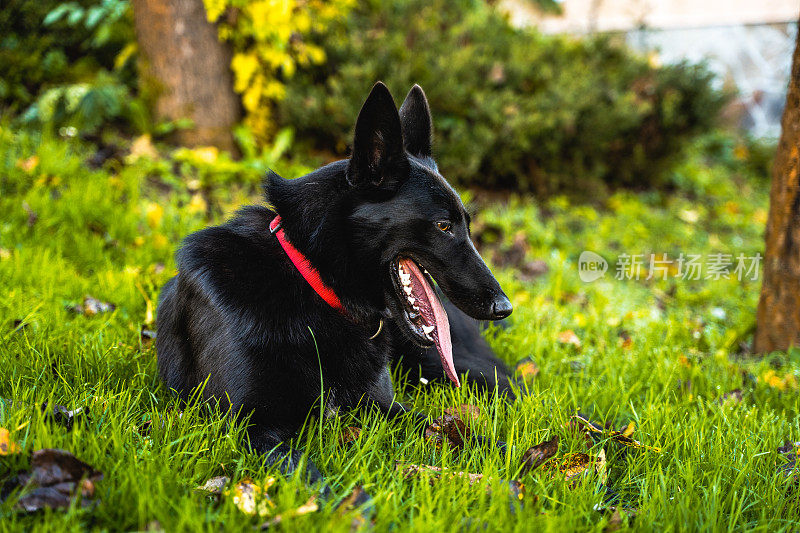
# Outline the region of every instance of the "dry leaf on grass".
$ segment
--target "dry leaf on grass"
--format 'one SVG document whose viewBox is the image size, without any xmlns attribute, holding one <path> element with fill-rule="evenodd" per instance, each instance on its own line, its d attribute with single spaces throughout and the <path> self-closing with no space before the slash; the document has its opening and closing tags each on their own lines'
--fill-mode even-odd
<svg viewBox="0 0 800 533">
<path fill-rule="evenodd" d="M 621 430 L 622 435 L 626 437 L 631 437 L 635 430 L 635 424 L 632 420 L 631 422 L 629 422 L 627 426 Z"/>
<path fill-rule="evenodd" d="M 585 453 L 573 453 L 567 454 L 559 458 L 552 459 L 543 465 L 543 470 L 554 472 L 561 474 L 566 482 L 574 479 L 588 471 L 595 471 L 600 478 L 601 483 L 607 482 L 607 465 L 605 451 L 601 449 L 597 457 L 593 457 Z"/>
<path fill-rule="evenodd" d="M 148 346 L 156 339 L 157 335 L 156 331 L 148 329 L 143 325 L 140 331 L 140 338 L 143 345 Z"/>
<path fill-rule="evenodd" d="M 67 451 L 56 449 L 44 449 L 33 452 L 31 459 L 31 469 L 17 475 L 11 484 L 23 489 L 22 495 L 15 505 L 15 509 L 31 513 L 45 508 L 60 509 L 69 507 L 74 499 L 79 499 L 82 508 L 91 505 L 95 490 L 94 484 L 103 478 L 103 474 Z"/>
<path fill-rule="evenodd" d="M 39 163 L 39 158 L 37 155 L 33 155 L 25 159 L 17 159 L 15 166 L 20 169 L 30 174 L 34 169 L 35 170 Z"/>
<path fill-rule="evenodd" d="M 592 437 L 600 439 L 607 438 L 614 442 L 630 448 L 640 448 L 660 452 L 661 448 L 644 445 L 621 432 L 611 429 L 606 429 L 590 421 L 582 415 L 576 413 L 572 418 L 580 423 Z"/>
<path fill-rule="evenodd" d="M 339 440 L 340 444 L 349 444 L 357 440 L 361 433 L 361 429 L 357 427 L 351 427 L 353 426 L 343 428 L 339 436 Z"/>
<path fill-rule="evenodd" d="M 39 408 L 49 418 L 51 417 L 53 421 L 69 430 L 74 426 L 75 422 L 87 414 L 88 409 L 80 407 L 72 410 L 60 405 L 54 405 L 52 409 L 48 409 L 48 403 L 44 402 L 40 407 L 28 404 L 27 407 Z M 7 409 L 13 406 L 21 407 L 25 406 L 16 403 L 13 401 L 0 398 L 0 403 L 4 404 Z"/>
<path fill-rule="evenodd" d="M 227 497 L 231 497 L 234 504 L 241 511 L 245 514 L 253 516 L 257 515 L 263 518 L 269 516 L 276 506 L 269 496 L 267 492 L 275 483 L 275 478 L 269 477 L 263 484 L 258 484 L 248 477 L 244 479 L 231 488 L 224 491 L 223 495 Z"/>
<path fill-rule="evenodd" d="M 421 465 L 409 463 L 404 463 L 397 461 L 395 470 L 399 471 L 404 479 L 409 479 L 420 478 L 427 479 L 432 487 L 438 481 L 444 478 L 458 478 L 467 479 L 471 487 L 485 481 L 487 485 L 491 482 L 491 478 L 486 477 L 482 474 L 457 471 L 445 471 L 440 467 L 429 465 Z M 524 484 L 515 480 L 507 481 L 510 490 L 514 498 L 521 501 L 524 497 Z"/>
<path fill-rule="evenodd" d="M 558 452 L 559 440 L 557 435 L 552 438 L 544 441 L 528 449 L 523 455 L 522 462 L 523 466 L 522 473 L 526 473 L 537 468 L 552 457 Z"/>
<path fill-rule="evenodd" d="M 557 337 L 558 342 L 562 344 L 568 344 L 573 346 L 578 349 L 581 348 L 581 342 L 575 332 L 571 330 L 566 330 L 559 333 Z"/>
<path fill-rule="evenodd" d="M 217 496 L 221 495 L 225 487 L 230 480 L 227 476 L 219 476 L 208 479 L 203 485 L 194 488 L 195 492 L 201 492 L 209 494 L 207 495 Z"/>
<path fill-rule="evenodd" d="M 116 309 L 116 305 L 111 303 L 101 301 L 91 296 L 86 295 L 84 298 L 82 304 L 78 304 L 68 307 L 68 309 L 78 314 L 81 314 L 87 316 L 94 316 L 98 314 L 110 312 Z"/>
<path fill-rule="evenodd" d="M 515 369 L 515 373 L 521 378 L 526 381 L 530 381 L 537 376 L 540 371 L 539 367 L 536 364 L 532 359 L 526 358 L 518 363 Z"/>
<path fill-rule="evenodd" d="M 20 446 L 14 441 L 11 439 L 10 432 L 6 429 L 0 427 L 0 456 L 4 456 L 16 454 L 20 452 L 21 450 Z"/>
<path fill-rule="evenodd" d="M 484 476 L 483 474 L 464 472 L 459 471 L 453 472 L 449 472 L 445 471 L 440 467 L 428 465 L 406 464 L 398 462 L 396 465 L 396 470 L 400 471 L 404 479 L 418 478 L 425 477 L 429 480 L 430 484 L 434 485 L 443 475 L 449 477 L 456 477 L 468 479 L 470 486 L 483 480 Z"/>
<path fill-rule="evenodd" d="M 447 414 L 431 423 L 425 431 L 425 437 L 431 441 L 439 448 L 446 442 L 452 447 L 459 449 L 463 447 L 465 442 L 470 439 L 471 431 L 465 422 L 458 416 Z"/>
</svg>

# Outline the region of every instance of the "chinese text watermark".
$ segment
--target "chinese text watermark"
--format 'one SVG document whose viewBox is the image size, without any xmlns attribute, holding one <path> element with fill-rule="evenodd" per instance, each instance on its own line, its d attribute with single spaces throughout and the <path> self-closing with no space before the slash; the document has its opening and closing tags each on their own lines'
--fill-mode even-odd
<svg viewBox="0 0 800 533">
<path fill-rule="evenodd" d="M 747 255 L 743 253 L 679 254 L 671 257 L 666 253 L 636 254 L 621 253 L 617 256 L 613 268 L 614 278 L 618 280 L 649 280 L 658 279 L 665 280 L 669 278 L 685 280 L 711 280 L 732 279 L 758 281 L 762 254 Z M 609 269 L 609 263 L 603 256 L 591 251 L 583 251 L 580 256 L 578 263 L 580 279 L 585 282 L 591 282 L 603 277 Z"/>
</svg>

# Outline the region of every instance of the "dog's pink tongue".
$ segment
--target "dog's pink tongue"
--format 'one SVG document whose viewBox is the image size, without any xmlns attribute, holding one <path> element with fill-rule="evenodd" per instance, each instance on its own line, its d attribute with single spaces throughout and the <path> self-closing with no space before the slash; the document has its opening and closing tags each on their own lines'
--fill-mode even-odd
<svg viewBox="0 0 800 533">
<path fill-rule="evenodd" d="M 460 382 L 454 367 L 449 322 L 445 311 L 433 288 L 414 261 L 407 259 L 401 259 L 400 263 L 406 271 L 411 274 L 413 295 L 417 299 L 423 319 L 427 325 L 433 325 L 434 329 L 431 334 L 440 357 L 444 371 L 448 377 L 456 386 L 460 388 Z"/>
</svg>

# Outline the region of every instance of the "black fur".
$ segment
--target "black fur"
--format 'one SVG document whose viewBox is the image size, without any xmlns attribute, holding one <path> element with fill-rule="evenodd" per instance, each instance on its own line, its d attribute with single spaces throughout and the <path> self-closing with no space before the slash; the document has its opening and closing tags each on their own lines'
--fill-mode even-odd
<svg viewBox="0 0 800 533">
<path fill-rule="evenodd" d="M 437 353 L 409 331 L 392 268 L 400 253 L 424 265 L 453 304 L 448 305 L 457 371 L 469 373 L 469 380 L 484 387 L 508 390 L 508 369 L 494 356 L 469 315 L 481 320 L 505 318 L 511 311 L 510 303 L 469 239 L 469 219 L 456 193 L 438 173 L 431 155 L 431 119 L 423 91 L 415 85 L 399 112 L 387 88 L 378 82 L 367 99 L 357 119 L 352 157 L 326 166 L 296 180 L 285 180 L 271 172 L 264 186 L 270 207 L 248 206 L 223 225 L 205 229 L 187 237 L 177 256 L 179 274 L 163 287 L 159 301 L 157 346 L 159 371 L 164 383 L 184 397 L 205 381 L 204 397 L 218 399 L 235 411 L 252 415 L 248 432 L 251 446 L 274 462 L 282 459 L 285 472 L 296 468 L 300 455 L 283 444 L 295 434 L 323 391 L 329 409 L 373 406 L 392 417 L 406 412 L 394 399 L 389 366 L 394 360 L 432 380 L 444 376 Z M 267 227 L 279 212 L 287 239 L 306 256 L 341 299 L 350 317 L 344 316 L 327 305 L 303 279 Z M 376 339 L 370 340 L 382 318 L 387 325 Z M 453 228 L 445 233 L 436 223 L 448 220 Z M 319 479 L 319 472 L 309 464 L 310 479 Z"/>
</svg>

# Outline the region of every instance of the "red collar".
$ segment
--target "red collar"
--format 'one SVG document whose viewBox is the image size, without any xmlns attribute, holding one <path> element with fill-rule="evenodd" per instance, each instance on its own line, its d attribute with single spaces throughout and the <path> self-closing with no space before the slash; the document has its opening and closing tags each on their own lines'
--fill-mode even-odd
<svg viewBox="0 0 800 533">
<path fill-rule="evenodd" d="M 329 305 L 344 315 L 350 317 L 333 289 L 326 285 L 317 271 L 306 257 L 289 242 L 281 225 L 281 218 L 278 214 L 271 222 L 269 226 L 270 232 L 275 234 L 281 246 L 291 261 L 303 277 L 317 294 Z"/>
</svg>

